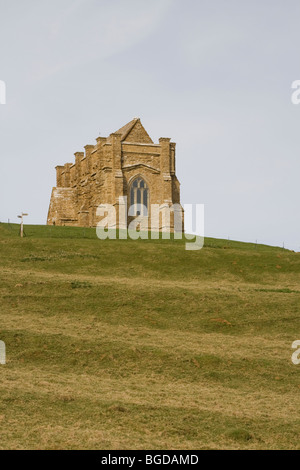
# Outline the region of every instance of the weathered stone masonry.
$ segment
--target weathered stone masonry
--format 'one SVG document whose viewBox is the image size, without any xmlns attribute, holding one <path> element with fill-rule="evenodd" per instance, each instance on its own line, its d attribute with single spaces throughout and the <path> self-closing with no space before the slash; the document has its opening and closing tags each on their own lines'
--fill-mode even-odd
<svg viewBox="0 0 300 470">
<path fill-rule="evenodd" d="M 97 145 L 85 145 L 85 152 L 75 152 L 75 162 L 56 167 L 57 181 L 56 186 L 52 191 L 47 222 L 49 225 L 91 227 L 96 226 L 99 220 L 95 213 L 100 204 L 113 204 L 118 212 L 118 202 L 120 196 L 128 196 L 128 208 L 132 201 L 139 203 L 143 203 L 150 208 L 151 204 L 167 205 L 180 204 L 180 184 L 175 173 L 175 143 L 171 142 L 169 138 L 160 138 L 159 143 L 155 145 L 137 117 L 107 138 L 101 137 L 97 138 Z"/>
</svg>

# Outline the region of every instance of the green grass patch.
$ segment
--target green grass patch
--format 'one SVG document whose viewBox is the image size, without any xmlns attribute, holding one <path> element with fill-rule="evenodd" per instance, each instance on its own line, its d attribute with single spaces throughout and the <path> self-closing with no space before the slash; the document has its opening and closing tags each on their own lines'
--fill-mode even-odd
<svg viewBox="0 0 300 470">
<path fill-rule="evenodd" d="M 21 239 L 16 225 L 0 224 L 1 321 L 0 339 L 6 343 L 7 364 L 0 367 L 1 380 L 0 385 L 0 449 L 298 449 L 300 369 L 291 362 L 293 340 L 300 339 L 299 291 L 300 271 L 300 254 L 280 248 L 208 238 L 199 252 L 186 252 L 183 240 L 98 240 L 95 229 L 25 226 L 26 237 Z"/>
</svg>

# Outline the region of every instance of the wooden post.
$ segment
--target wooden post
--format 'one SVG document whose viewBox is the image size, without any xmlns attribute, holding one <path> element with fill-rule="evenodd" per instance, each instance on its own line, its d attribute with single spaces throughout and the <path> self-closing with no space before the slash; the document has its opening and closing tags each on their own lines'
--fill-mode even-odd
<svg viewBox="0 0 300 470">
<path fill-rule="evenodd" d="M 24 216 L 28 216 L 28 214 L 26 213 L 23 213 L 17 217 L 21 219 L 20 234 L 21 238 L 25 237 L 24 236 L 24 227 L 23 218 Z"/>
</svg>

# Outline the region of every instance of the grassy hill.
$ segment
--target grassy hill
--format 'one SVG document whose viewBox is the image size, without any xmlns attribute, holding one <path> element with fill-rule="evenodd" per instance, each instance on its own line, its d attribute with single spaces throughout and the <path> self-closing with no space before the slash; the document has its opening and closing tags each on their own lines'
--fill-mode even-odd
<svg viewBox="0 0 300 470">
<path fill-rule="evenodd" d="M 19 239 L 17 226 L 0 225 L 1 320 L 0 339 L 6 342 L 8 364 L 0 366 L 0 449 L 222 449 L 299 448 L 300 392 L 300 367 L 291 363 L 291 343 L 300 337 L 300 254 L 278 248 L 206 238 L 205 247 L 199 252 L 185 251 L 182 241 L 144 241 L 98 240 L 93 229 L 26 226 L 26 238 Z"/>
</svg>

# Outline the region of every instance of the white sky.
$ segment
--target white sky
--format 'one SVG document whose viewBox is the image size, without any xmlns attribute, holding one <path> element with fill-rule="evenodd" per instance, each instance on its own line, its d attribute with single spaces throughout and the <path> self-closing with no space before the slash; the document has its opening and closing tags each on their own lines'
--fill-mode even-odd
<svg viewBox="0 0 300 470">
<path fill-rule="evenodd" d="M 0 169 L 2 177 L 0 191 L 0 221 L 16 221 L 19 211 L 29 211 L 28 223 L 45 224 L 51 191 L 55 183 L 55 166 L 73 160 L 73 154 L 87 144 L 93 144 L 99 133 L 105 137 L 138 115 L 154 141 L 161 137 L 171 137 L 177 144 L 177 175 L 181 183 L 182 203 L 205 203 L 206 235 L 210 236 L 281 245 L 300 251 L 299 187 L 300 107 L 291 103 L 291 83 L 300 78 L 299 56 L 300 32 L 300 2 L 295 0 L 73 0 L 0 0 L 0 80 L 5 80 L 7 88 L 7 105 L 0 105 Z"/>
</svg>

